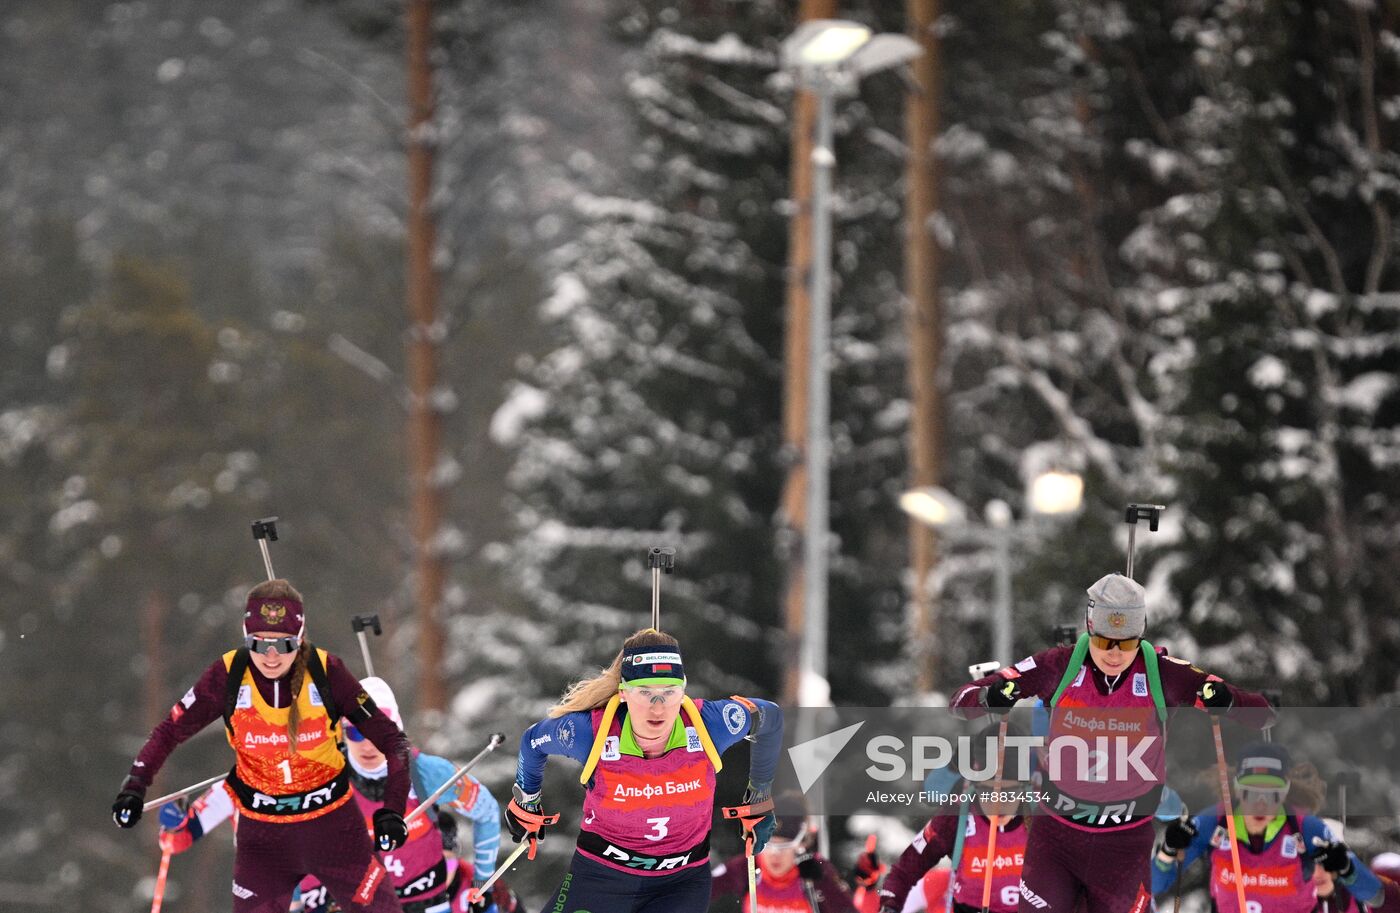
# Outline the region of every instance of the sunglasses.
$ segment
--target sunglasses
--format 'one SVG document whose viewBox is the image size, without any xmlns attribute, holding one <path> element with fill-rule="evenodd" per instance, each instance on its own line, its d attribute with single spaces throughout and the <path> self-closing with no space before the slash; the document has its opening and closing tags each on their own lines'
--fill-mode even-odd
<svg viewBox="0 0 1400 913">
<path fill-rule="evenodd" d="M 365 740 L 366 736 L 352 724 L 346 722 L 342 722 L 342 731 L 346 739 L 352 742 L 361 742 Z"/>
<path fill-rule="evenodd" d="M 1137 637 L 1114 639 L 1092 634 L 1090 634 L 1090 643 L 1096 648 L 1107 651 L 1116 647 L 1125 653 L 1138 649 L 1141 639 Z"/>
<path fill-rule="evenodd" d="M 270 656 L 274 653 L 286 655 L 296 652 L 300 645 L 300 637 L 290 636 L 271 639 L 264 639 L 248 635 L 245 639 L 245 645 L 252 653 Z"/>
</svg>

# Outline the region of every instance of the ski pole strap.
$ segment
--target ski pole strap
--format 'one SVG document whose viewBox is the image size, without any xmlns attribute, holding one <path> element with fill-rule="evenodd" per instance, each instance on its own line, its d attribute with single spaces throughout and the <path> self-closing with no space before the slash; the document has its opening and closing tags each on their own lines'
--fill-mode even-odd
<svg viewBox="0 0 1400 913">
<path fill-rule="evenodd" d="M 743 827 L 743 840 L 753 840 L 753 829 L 773 811 L 773 800 L 771 796 L 755 802 L 751 802 L 747 805 L 730 805 L 726 808 L 721 808 L 720 811 L 726 821 L 738 821 Z"/>
<path fill-rule="evenodd" d="M 507 809 L 525 831 L 526 835 L 520 849 L 528 848 L 528 859 L 533 860 L 535 856 L 539 833 L 544 826 L 549 826 L 557 823 L 560 817 L 559 813 L 547 814 L 529 810 L 519 804 L 513 797 Z"/>
</svg>

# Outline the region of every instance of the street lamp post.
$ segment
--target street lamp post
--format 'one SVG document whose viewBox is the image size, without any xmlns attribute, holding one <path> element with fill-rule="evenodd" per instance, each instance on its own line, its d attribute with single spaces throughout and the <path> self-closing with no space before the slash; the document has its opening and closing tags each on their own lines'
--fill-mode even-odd
<svg viewBox="0 0 1400 913">
<path fill-rule="evenodd" d="M 830 429 L 829 344 L 831 300 L 831 187 L 836 159 L 834 145 L 834 108 L 837 95 L 854 95 L 862 76 L 906 64 L 923 52 L 919 44 L 906 36 L 895 34 L 873 35 L 868 27 L 844 20 L 812 20 L 801 25 L 782 45 L 783 66 L 801 86 L 815 93 L 818 104 L 816 139 L 812 151 L 813 175 L 809 335 L 807 379 L 805 526 L 803 536 L 803 591 L 798 683 L 799 704 L 805 704 L 819 694 L 827 696 L 829 508 Z M 829 837 L 823 815 L 817 836 L 819 853 L 829 855 Z"/>
<path fill-rule="evenodd" d="M 831 298 L 831 194 L 834 166 L 834 112 L 836 96 L 855 95 L 861 77 L 906 64 L 923 52 L 918 43 L 901 34 L 873 34 L 867 26 L 844 20 L 811 20 L 800 27 L 782 44 L 783 67 L 803 86 L 814 93 L 818 101 L 816 140 L 813 147 L 812 264 L 809 280 L 810 300 L 806 453 L 807 484 L 805 493 L 806 521 L 803 538 L 803 607 L 799 694 L 811 692 L 814 680 L 827 678 L 827 598 L 829 518 L 830 409 L 829 350 Z"/>
</svg>

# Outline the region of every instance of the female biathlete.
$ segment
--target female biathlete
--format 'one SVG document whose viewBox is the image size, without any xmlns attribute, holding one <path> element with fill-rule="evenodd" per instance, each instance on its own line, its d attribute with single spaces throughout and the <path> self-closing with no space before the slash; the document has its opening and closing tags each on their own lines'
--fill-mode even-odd
<svg viewBox="0 0 1400 913">
<path fill-rule="evenodd" d="M 710 828 L 721 754 L 746 736 L 753 741 L 745 815 L 754 835 L 753 853 L 759 852 L 772 833 L 771 788 L 777 765 L 782 731 L 781 710 L 771 702 L 741 698 L 693 701 L 684 694 L 686 682 L 679 645 L 675 638 L 648 628 L 629 637 L 613 663 L 598 676 L 575 683 L 546 717 L 522 734 L 513 799 L 506 812 L 507 824 L 516 840 L 539 838 L 541 781 L 548 754 L 564 755 L 584 764 L 580 780 L 586 787 L 583 822 L 570 868 L 545 909 L 551 913 L 705 913 L 712 889 L 708 861 Z"/>
<path fill-rule="evenodd" d="M 1377 906 L 1384 900 L 1381 882 L 1320 819 L 1305 810 L 1320 806 L 1324 785 L 1308 788 L 1316 776 L 1310 765 L 1294 769 L 1285 747 L 1274 743 L 1258 743 L 1246 746 L 1240 754 L 1235 779 L 1235 831 L 1239 838 L 1239 863 L 1250 913 L 1310 913 L 1324 903 L 1332 913 L 1358 910 L 1354 900 Z M 1203 855 L 1209 854 L 1211 908 L 1218 913 L 1239 913 L 1232 854 L 1218 805 L 1191 819 L 1171 821 L 1154 858 L 1152 891 L 1157 895 L 1170 889 L 1181 872 Z M 1336 891 L 1336 881 L 1346 890 Z"/>
<path fill-rule="evenodd" d="M 978 796 L 974 801 L 961 803 L 956 814 L 950 812 L 933 816 L 891 868 L 880 890 L 880 913 L 902 913 L 906 910 L 943 910 L 944 892 L 950 888 L 954 913 L 974 913 L 981 910 L 985 892 L 991 913 L 1016 913 L 1028 834 L 1027 822 L 1020 814 L 1020 793 L 1026 784 L 1007 777 L 976 783 L 963 780 L 952 791 L 953 795 Z M 989 727 L 972 740 L 972 768 L 982 770 L 988 768 L 986 746 L 989 737 L 995 739 L 996 727 Z M 952 862 L 951 884 L 938 878 L 929 881 L 926 877 L 945 856 Z M 992 816 L 996 816 L 996 842 L 991 846 Z M 923 894 L 922 902 L 909 903 L 911 895 Z M 989 871 L 987 865 L 989 848 L 995 855 Z M 987 874 L 990 870 L 990 892 L 986 891 Z M 1007 732 L 1012 735 L 1022 734 L 1014 729 Z"/>
<path fill-rule="evenodd" d="M 1007 712 L 1021 696 L 1043 698 L 1050 712 L 1043 810 L 1029 831 L 1018 910 L 1022 913 L 1071 913 L 1081 896 L 1094 913 L 1140 913 L 1150 908 L 1149 871 L 1154 835 L 1152 823 L 1165 782 L 1166 708 L 1191 705 L 1217 713 L 1230 712 L 1247 724 L 1261 728 L 1272 723 L 1273 713 L 1263 696 L 1238 689 L 1186 662 L 1165 655 L 1144 640 L 1146 608 L 1144 588 L 1125 576 L 1110 573 L 1088 589 L 1087 629 L 1073 648 L 1062 646 L 1045 650 L 960 689 L 951 702 L 955 712 L 970 718 L 989 712 Z"/>
<path fill-rule="evenodd" d="M 760 913 L 857 913 L 849 891 L 831 862 L 809 849 L 816 832 L 809 826 L 800 792 L 782 795 L 777 802 L 778 818 L 771 838 L 757 858 L 759 873 L 756 899 Z M 713 896 L 746 896 L 748 889 L 745 857 L 739 854 L 711 871 Z M 747 910 L 748 902 L 746 898 L 740 905 L 740 910 Z"/>
<path fill-rule="evenodd" d="M 153 732 L 136 759 L 113 806 L 114 822 L 128 829 L 140 819 L 145 792 L 174 748 L 221 716 L 237 761 L 225 782 L 241 815 L 232 885 L 234 913 L 285 913 L 299 880 L 314 873 L 346 910 L 391 913 L 400 909 L 385 868 L 374 853 L 364 821 L 352 800 L 347 763 L 337 744 L 341 718 L 368 737 L 386 757 L 385 805 L 373 815 L 375 846 L 386 853 L 400 847 L 408 835 L 403 813 L 409 789 L 409 743 L 339 659 L 305 641 L 303 599 L 286 580 L 264 581 L 249 592 L 244 619 L 245 645 L 214 662 Z"/>
<path fill-rule="evenodd" d="M 466 899 L 467 888 L 489 876 L 495 867 L 500 831 L 498 803 L 487 788 L 469 773 L 437 799 L 433 810 L 413 820 L 404 846 L 380 857 L 391 878 L 404 913 L 460 913 L 472 909 Z M 388 758 L 352 724 L 342 724 L 352 792 L 368 829 L 383 801 L 387 785 Z M 220 785 L 182 814 L 175 812 L 173 822 L 168 823 L 173 805 L 162 809 L 161 846 L 180 853 L 235 812 Z M 422 798 L 432 794 L 456 772 L 453 764 L 445 759 L 414 750 L 411 755 L 409 807 L 416 808 Z M 342 908 L 330 898 L 327 887 L 312 874 L 302 881 L 295 896 L 301 910 L 331 912 Z M 395 695 L 385 680 L 371 676 L 360 683 L 385 715 L 402 729 L 402 720 Z M 442 812 L 454 812 L 472 821 L 472 862 L 461 865 L 455 854 L 456 829 L 453 817 Z M 498 883 L 499 890 L 492 896 L 504 898 L 509 909 L 509 890 Z M 485 902 L 476 908 L 490 913 L 494 908 Z"/>
</svg>

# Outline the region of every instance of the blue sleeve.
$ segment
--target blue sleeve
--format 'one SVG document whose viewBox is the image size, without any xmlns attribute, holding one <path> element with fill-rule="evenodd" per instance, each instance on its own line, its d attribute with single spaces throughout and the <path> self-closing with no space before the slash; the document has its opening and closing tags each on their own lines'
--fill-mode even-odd
<svg viewBox="0 0 1400 913">
<path fill-rule="evenodd" d="M 1356 900 L 1373 906 L 1379 905 L 1383 898 L 1383 887 L 1378 877 L 1353 853 L 1348 853 L 1354 867 L 1354 872 L 1350 880 L 1341 881 Z M 1310 853 L 1314 851 L 1314 838 L 1329 842 L 1336 839 L 1324 821 L 1314 816 L 1305 816 L 1302 821 L 1302 834 L 1305 844 L 1305 852 Z"/>
<path fill-rule="evenodd" d="M 1152 853 L 1152 894 L 1157 895 L 1169 890 L 1175 883 L 1178 871 L 1184 871 L 1198 859 L 1208 851 L 1212 837 L 1219 818 L 1214 813 L 1195 816 L 1193 820 L 1197 830 L 1197 835 L 1187 847 L 1181 852 L 1173 863 L 1163 863 L 1158 859 L 1155 847 Z"/>
<path fill-rule="evenodd" d="M 501 822 L 499 805 L 493 794 L 478 781 L 475 800 L 465 812 L 466 817 L 472 822 L 473 830 L 474 871 L 477 883 L 484 881 L 496 868 L 500 839 Z"/>
<path fill-rule="evenodd" d="M 438 807 L 466 817 L 472 823 L 474 871 L 478 881 L 482 881 L 494 871 L 500 843 L 499 805 L 490 791 L 468 773 L 461 783 L 470 787 L 449 789 L 435 802 Z M 415 760 L 415 771 L 430 794 L 448 780 L 457 771 L 453 763 L 444 758 L 420 753 Z M 464 795 L 471 798 L 470 806 L 464 803 Z"/>
<path fill-rule="evenodd" d="M 555 718 L 548 718 L 533 725 L 523 733 L 520 742 L 515 783 L 528 795 L 540 791 L 547 755 L 562 755 L 581 763 L 586 763 L 594 738 L 591 712 L 578 711 Z"/>
<path fill-rule="evenodd" d="M 782 732 L 782 712 L 778 705 L 765 700 L 752 699 L 753 711 L 736 699 L 705 700 L 700 709 L 701 718 L 717 749 L 721 754 L 747 736 L 752 736 L 753 746 L 751 752 L 749 781 L 756 785 L 771 785 L 775 777 L 781 748 Z"/>
</svg>

